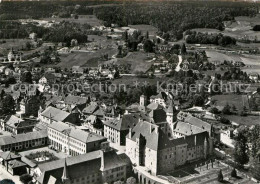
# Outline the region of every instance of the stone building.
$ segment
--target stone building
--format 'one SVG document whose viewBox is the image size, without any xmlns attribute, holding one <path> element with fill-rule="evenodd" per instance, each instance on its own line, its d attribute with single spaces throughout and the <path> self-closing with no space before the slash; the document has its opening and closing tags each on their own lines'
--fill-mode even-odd
<svg viewBox="0 0 260 184">
<path fill-rule="evenodd" d="M 208 132 L 206 131 L 200 133 L 182 137 L 170 139 L 167 134 L 162 131 L 157 125 L 145 121 L 141 121 L 132 129 L 130 129 L 129 133 L 126 138 L 126 153 L 134 164 L 138 166 L 142 166 L 146 167 L 151 174 L 156 175 L 166 173 L 172 171 L 177 167 L 185 164 L 207 158 L 212 152 L 213 147 L 211 139 Z"/>
<path fill-rule="evenodd" d="M 50 141 L 50 144 L 55 148 L 63 152 L 73 156 L 83 154 L 88 152 L 95 151 L 101 149 L 101 143 L 106 142 L 107 139 L 105 137 L 89 132 L 88 132 L 78 129 L 74 126 L 69 125 L 61 122 L 54 122 L 49 125 L 48 126 L 48 137 Z"/>
</svg>

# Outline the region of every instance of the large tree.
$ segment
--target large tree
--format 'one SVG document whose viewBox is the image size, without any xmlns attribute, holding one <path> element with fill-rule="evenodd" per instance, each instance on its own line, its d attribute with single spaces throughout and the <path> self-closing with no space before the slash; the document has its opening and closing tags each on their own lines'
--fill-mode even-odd
<svg viewBox="0 0 260 184">
<path fill-rule="evenodd" d="M 143 47 L 145 52 L 153 52 L 154 50 L 154 43 L 150 40 L 145 40 L 144 45 Z"/>
<path fill-rule="evenodd" d="M 249 159 L 248 150 L 247 141 L 247 137 L 245 131 L 241 131 L 241 129 L 238 133 L 238 134 L 235 139 L 236 141 L 234 152 L 234 158 L 237 163 L 243 166 L 244 164 L 248 163 Z"/>
<path fill-rule="evenodd" d="M 15 105 L 16 105 L 14 100 L 12 96 L 11 95 L 7 95 L 7 97 L 6 95 L 2 101 L 2 110 L 3 114 L 13 114 L 15 111 Z"/>
</svg>

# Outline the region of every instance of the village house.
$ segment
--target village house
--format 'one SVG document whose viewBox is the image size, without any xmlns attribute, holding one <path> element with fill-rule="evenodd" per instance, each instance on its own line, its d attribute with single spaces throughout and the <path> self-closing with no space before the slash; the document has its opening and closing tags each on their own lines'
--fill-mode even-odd
<svg viewBox="0 0 260 184">
<path fill-rule="evenodd" d="M 12 133 L 13 135 L 20 134 L 30 132 L 32 132 L 35 124 L 33 121 L 25 120 L 24 120 L 13 115 L 10 115 L 6 117 L 2 123 L 3 130 Z"/>
<path fill-rule="evenodd" d="M 118 145 L 125 145 L 125 140 L 126 136 L 128 133 L 130 128 L 132 128 L 137 124 L 139 120 L 139 116 L 135 114 L 126 114 L 121 117 L 120 116 L 112 120 L 104 121 L 104 136 L 110 141 L 113 143 L 115 143 Z"/>
<path fill-rule="evenodd" d="M 64 122 L 75 125 L 79 125 L 79 116 L 77 114 L 71 113 L 55 108 L 51 106 L 49 106 L 42 112 L 39 111 L 39 113 L 38 117 L 40 121 L 46 124 L 50 124 L 56 122 Z"/>
</svg>

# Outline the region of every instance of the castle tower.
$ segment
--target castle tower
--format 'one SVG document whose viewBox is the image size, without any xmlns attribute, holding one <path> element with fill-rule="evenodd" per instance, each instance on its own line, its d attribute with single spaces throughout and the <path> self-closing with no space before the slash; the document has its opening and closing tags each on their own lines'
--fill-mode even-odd
<svg viewBox="0 0 260 184">
<path fill-rule="evenodd" d="M 147 106 L 147 97 L 145 95 L 141 95 L 140 98 L 140 106 L 145 106 L 143 107 Z"/>
<path fill-rule="evenodd" d="M 67 165 L 66 161 L 66 157 L 64 163 L 64 168 L 62 178 L 61 177 L 63 184 L 70 184 L 71 183 L 69 178 Z"/>
</svg>

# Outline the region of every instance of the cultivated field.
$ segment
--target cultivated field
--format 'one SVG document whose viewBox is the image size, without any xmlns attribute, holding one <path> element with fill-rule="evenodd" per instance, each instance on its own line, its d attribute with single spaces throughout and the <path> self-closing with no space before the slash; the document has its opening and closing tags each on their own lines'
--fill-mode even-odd
<svg viewBox="0 0 260 184">
<path fill-rule="evenodd" d="M 57 66 L 62 68 L 66 68 L 74 66 L 80 66 L 93 67 L 97 67 L 99 63 L 97 63 L 101 60 L 97 58 L 99 58 L 105 54 L 108 54 L 109 56 L 110 57 L 116 53 L 117 53 L 117 49 L 101 49 L 94 52 L 88 51 L 90 52 L 77 52 L 66 54 L 62 54 L 60 57 L 61 61 Z M 94 58 L 96 62 L 92 62 Z M 90 62 L 92 63 L 87 63 Z"/>
<path fill-rule="evenodd" d="M 129 25 L 130 28 L 138 29 L 139 30 L 143 33 L 146 33 L 148 31 L 150 36 L 153 36 L 157 34 L 155 33 L 159 30 L 158 29 L 150 25 L 139 24 L 137 25 Z"/>
<path fill-rule="evenodd" d="M 79 15 L 79 18 L 78 19 L 70 18 L 45 18 L 42 20 L 52 21 L 59 22 L 66 21 L 78 23 L 83 24 L 88 24 L 92 26 L 98 26 L 102 25 L 102 21 L 101 21 L 94 15 Z"/>
<path fill-rule="evenodd" d="M 255 125 L 260 125 L 260 117 L 258 116 L 241 116 L 229 115 L 225 115 L 225 117 L 231 121 L 232 121 L 241 125 L 250 125 L 248 126 Z"/>
<path fill-rule="evenodd" d="M 232 107 L 234 105 L 238 111 L 241 110 L 243 110 L 243 106 L 245 106 L 247 110 L 248 108 L 249 110 L 249 105 L 247 96 L 245 95 L 239 95 L 234 94 L 230 95 L 216 95 L 212 97 L 213 100 L 217 100 L 216 101 L 215 105 L 218 106 L 223 107 L 227 104 Z"/>
<path fill-rule="evenodd" d="M 148 60 L 150 59 L 147 59 L 147 53 L 141 52 L 129 52 L 127 56 L 123 58 L 116 58 L 112 60 L 105 62 L 106 63 L 112 63 L 124 65 L 131 64 L 131 73 L 140 72 L 146 72 L 151 66 L 152 64 L 153 63 Z"/>
</svg>

